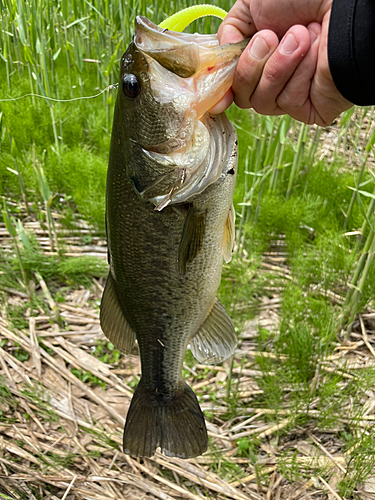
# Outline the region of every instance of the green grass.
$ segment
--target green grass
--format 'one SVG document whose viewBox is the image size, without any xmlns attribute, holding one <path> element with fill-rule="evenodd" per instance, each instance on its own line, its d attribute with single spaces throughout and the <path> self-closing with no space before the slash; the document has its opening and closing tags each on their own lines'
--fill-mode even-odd
<svg viewBox="0 0 375 500">
<path fill-rule="evenodd" d="M 106 384 L 102 380 L 94 375 L 89 371 L 84 371 L 80 369 L 72 368 L 71 371 L 78 379 L 85 383 L 88 383 L 90 386 L 95 387 L 100 386 L 104 391 Z"/>
<path fill-rule="evenodd" d="M 3 301 L 3 309 L 11 326 L 15 328 L 28 328 L 29 322 L 26 313 L 31 311 L 31 316 L 39 315 L 42 310 L 49 317 L 52 324 L 56 320 L 61 327 L 65 326 L 55 304 L 65 301 L 65 295 L 68 291 L 84 286 L 90 289 L 93 278 L 105 277 L 109 271 L 106 261 L 97 257 L 84 256 L 74 257 L 66 257 L 63 246 L 59 246 L 59 252 L 55 255 L 45 255 L 39 243 L 35 234 L 24 230 L 22 224 L 14 218 L 10 218 L 8 222 L 16 235 L 12 242 L 13 252 L 0 251 L 0 293 L 4 290 L 14 289 L 27 294 L 28 300 L 10 304 L 7 300 Z M 19 348 L 14 352 L 14 356 L 21 361 L 28 359 L 29 355 Z"/>
</svg>

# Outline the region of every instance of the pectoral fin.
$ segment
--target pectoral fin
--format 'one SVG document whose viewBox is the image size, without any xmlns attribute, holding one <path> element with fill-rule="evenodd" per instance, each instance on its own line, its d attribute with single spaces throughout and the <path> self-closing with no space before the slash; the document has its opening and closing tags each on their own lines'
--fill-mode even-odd
<svg viewBox="0 0 375 500">
<path fill-rule="evenodd" d="M 198 214 L 192 205 L 190 205 L 184 226 L 179 248 L 178 258 L 179 270 L 182 275 L 186 275 L 186 268 L 188 263 L 192 262 L 202 249 L 205 231 L 206 214 L 202 213 Z"/>
<path fill-rule="evenodd" d="M 227 219 L 224 232 L 224 237 L 223 250 L 224 260 L 227 264 L 231 260 L 233 251 L 235 236 L 235 211 L 233 203 L 229 210 Z"/>
<path fill-rule="evenodd" d="M 114 286 L 114 281 L 110 272 L 104 290 L 100 307 L 100 322 L 103 332 L 113 345 L 122 352 L 129 353 L 134 345 L 136 336 L 133 330 L 126 319 L 119 303 Z"/>
<path fill-rule="evenodd" d="M 170 187 L 175 185 L 178 181 L 178 175 L 176 175 L 176 170 L 175 168 L 164 174 L 159 175 L 153 179 L 148 179 L 146 182 L 143 178 L 142 181 L 134 175 L 130 179 L 134 189 L 138 194 L 142 198 L 147 199 L 151 199 L 157 196 L 161 196 L 168 193 Z"/>
<path fill-rule="evenodd" d="M 222 362 L 233 354 L 237 344 L 237 339 L 234 328 L 234 324 L 216 297 L 213 307 L 196 334 L 190 341 L 190 348 L 195 358 L 201 363 L 209 364 Z"/>
</svg>

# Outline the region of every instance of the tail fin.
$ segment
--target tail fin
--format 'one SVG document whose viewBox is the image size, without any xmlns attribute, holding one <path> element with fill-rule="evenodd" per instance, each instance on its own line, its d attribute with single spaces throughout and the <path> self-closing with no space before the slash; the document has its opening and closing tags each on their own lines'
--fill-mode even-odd
<svg viewBox="0 0 375 500">
<path fill-rule="evenodd" d="M 142 381 L 136 389 L 129 409 L 125 426 L 123 446 L 124 452 L 133 456 L 149 457 L 153 455 L 158 447 L 168 456 L 184 458 L 191 458 L 199 455 L 206 451 L 208 438 L 203 414 L 193 390 L 184 382 L 180 393 L 170 398 L 157 392 L 151 392 L 142 388 Z"/>
</svg>

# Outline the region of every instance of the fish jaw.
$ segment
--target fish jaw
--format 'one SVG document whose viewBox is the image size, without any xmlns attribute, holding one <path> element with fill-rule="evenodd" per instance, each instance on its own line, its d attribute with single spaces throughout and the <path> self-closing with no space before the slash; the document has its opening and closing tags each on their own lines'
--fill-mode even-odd
<svg viewBox="0 0 375 500">
<path fill-rule="evenodd" d="M 247 44 L 248 40 L 232 44 L 219 45 L 216 35 L 210 35 L 190 34 L 163 30 L 142 16 L 137 16 L 135 23 L 135 29 L 134 42 L 136 47 L 148 57 L 151 75 L 156 72 L 158 77 L 153 79 L 152 86 L 153 91 L 162 99 L 167 97 L 171 90 L 157 70 L 155 63 L 168 70 L 170 77 L 176 76 L 182 100 L 191 102 L 191 111 L 195 111 L 198 120 L 222 98 L 233 83 L 234 72 L 239 58 Z M 172 94 L 177 95 L 176 91 Z"/>
</svg>

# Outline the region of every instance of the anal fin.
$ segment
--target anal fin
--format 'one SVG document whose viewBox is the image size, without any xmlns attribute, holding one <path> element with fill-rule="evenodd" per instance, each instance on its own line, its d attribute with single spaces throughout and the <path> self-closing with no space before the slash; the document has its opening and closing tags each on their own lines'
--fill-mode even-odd
<svg viewBox="0 0 375 500">
<path fill-rule="evenodd" d="M 179 269 L 182 275 L 186 275 L 186 268 L 188 263 L 192 262 L 202 249 L 203 241 L 205 233 L 206 213 L 197 213 L 193 205 L 190 205 L 186 218 L 179 247 L 178 257 Z"/>
<path fill-rule="evenodd" d="M 237 345 L 237 339 L 233 322 L 217 298 L 216 298 L 213 306 L 210 312 L 196 334 L 190 339 L 190 348 L 195 358 L 201 363 L 211 364 L 221 362 L 230 357 L 233 353 Z"/>
<path fill-rule="evenodd" d="M 129 353 L 134 345 L 136 336 L 133 330 L 126 319 L 118 300 L 114 285 L 114 281 L 111 273 L 109 273 L 103 294 L 100 309 L 100 325 L 105 335 L 116 348 L 125 353 Z"/>
</svg>

